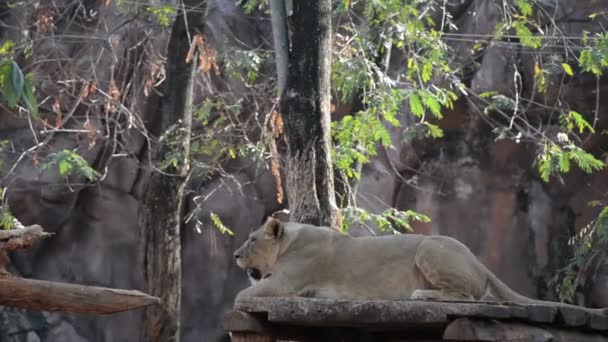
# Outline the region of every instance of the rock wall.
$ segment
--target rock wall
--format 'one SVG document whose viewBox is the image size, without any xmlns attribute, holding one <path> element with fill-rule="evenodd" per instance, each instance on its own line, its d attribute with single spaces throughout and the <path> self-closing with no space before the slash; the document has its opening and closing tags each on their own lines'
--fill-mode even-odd
<svg viewBox="0 0 608 342">
<path fill-rule="evenodd" d="M 554 299 L 554 292 L 545 285 L 569 253 L 565 240 L 597 214 L 585 204 L 605 194 L 608 189 L 606 171 L 590 176 L 576 170 L 559 180 L 544 184 L 533 167 L 536 145 L 496 140 L 486 119 L 477 112 L 477 103 L 463 98 L 440 124 L 447 134 L 443 140 L 402 142 L 398 128 L 393 130 L 395 150 L 384 151 L 364 169 L 358 196 L 359 206 L 378 212 L 389 206 L 420 211 L 432 217 L 432 223 L 414 225 L 418 233 L 451 235 L 468 245 L 487 266 L 518 291 L 529 296 Z M 27 277 L 124 288 L 143 288 L 139 230 L 137 217 L 142 184 L 147 172 L 140 168 L 146 139 L 126 129 L 121 138 L 130 153 L 109 162 L 105 179 L 94 187 L 83 187 L 74 182 L 68 188 L 56 171 L 37 169 L 31 155 L 24 159 L 10 176 L 3 171 L 2 183 L 10 187 L 10 207 L 25 224 L 38 223 L 56 234 L 31 252 L 13 256 L 14 272 Z M 266 171 L 253 167 L 245 160 L 237 160 L 226 166 L 229 177 L 192 180 L 189 210 L 197 207 L 202 220 L 214 211 L 235 232 L 235 236 L 222 235 L 207 222 L 199 230 L 191 223 L 184 229 L 183 341 L 221 341 L 226 338 L 220 329 L 221 314 L 230 307 L 236 293 L 248 284 L 244 273 L 232 262 L 232 253 L 251 230 L 259 226 L 266 215 L 278 209 L 273 178 Z M 91 80 L 92 66 L 87 56 L 97 56 L 96 68 L 101 84 L 108 85 L 112 70 L 121 66 L 118 56 L 128 56 L 127 48 L 143 39 L 154 52 L 163 51 L 167 36 L 149 30 L 144 21 L 126 22 L 127 15 L 113 5 L 106 7 L 103 1 L 83 2 L 97 13 L 94 21 L 74 26 L 73 22 L 56 22 L 58 29 L 103 37 L 104 45 L 45 36 L 33 51 L 89 63 L 61 63 L 65 73 Z M 28 312 L 0 309 L 0 341 L 140 341 L 141 312 L 132 312 L 104 317 Z M 513 71 L 520 71 L 524 93 L 532 96 L 533 60 L 529 51 L 516 44 L 488 42 L 482 53 L 471 54 L 472 41 L 447 40 L 470 70 L 464 81 L 475 91 L 497 90 L 507 94 L 513 93 Z M 219 51 L 233 46 L 268 47 L 271 42 L 269 21 L 243 14 L 231 0 L 215 0 L 210 3 L 208 30 Z M 596 80 L 589 76 L 575 76 L 562 85 L 552 82 L 546 96 L 533 95 L 538 102 L 552 105 L 557 99 L 582 113 L 594 113 L 597 97 L 600 114 L 608 105 L 606 78 L 599 81 L 600 94 L 596 94 Z M 600 1 L 542 1 L 537 2 L 553 13 L 555 21 L 566 37 L 600 29 L 600 23 L 589 19 L 589 13 L 608 11 L 608 5 Z M 499 1 L 463 0 L 447 2 L 461 33 L 490 34 L 502 16 Z M 81 146 L 86 159 L 95 166 L 107 151 L 107 141 L 68 133 L 54 135 L 45 153 Z M 32 146 L 29 122 L 3 110 L 0 114 L 0 140 L 9 139 L 16 143 L 16 149 Z M 66 98 L 64 112 L 75 114 L 70 127 L 81 127 L 88 120 L 101 129 L 104 124 L 102 115 L 88 117 L 89 107 Z M 591 290 L 590 305 L 608 306 L 608 282 L 602 277 Z M 0 7 L 0 18 L 8 24 L 30 20 L 33 13 Z M 144 112 L 144 119 L 153 120 L 153 111 L 145 111 L 143 90 L 134 88 L 129 105 L 132 110 Z M 38 74 L 56 81 L 58 67 L 51 63 L 37 69 Z M 20 32 L 0 27 L 0 38 L 20 41 Z M 606 139 L 589 141 L 588 148 L 598 152 L 608 147 Z M 62 90 L 59 83 L 41 89 L 42 94 L 54 95 Z M 9 151 L 2 154 L 9 166 L 20 155 Z M 395 73 L 403 66 L 396 52 L 390 70 Z M 246 90 L 236 84 L 229 86 L 243 97 Z M 201 77 L 198 81 L 202 88 L 215 81 Z M 606 116 L 601 115 L 599 127 L 608 127 Z M 529 112 L 543 120 L 547 112 Z M 120 30 L 109 32 L 105 28 L 119 26 Z M 354 230 L 353 234 L 365 234 L 365 230 Z"/>
</svg>

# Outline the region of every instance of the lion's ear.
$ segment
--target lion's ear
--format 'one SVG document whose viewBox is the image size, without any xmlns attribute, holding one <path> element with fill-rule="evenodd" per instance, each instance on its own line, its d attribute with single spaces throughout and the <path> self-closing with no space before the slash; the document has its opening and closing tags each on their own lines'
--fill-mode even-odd
<svg viewBox="0 0 608 342">
<path fill-rule="evenodd" d="M 264 225 L 264 235 L 267 237 L 277 239 L 281 238 L 284 232 L 284 227 L 282 222 L 274 218 L 270 217 L 269 217 Z"/>
</svg>

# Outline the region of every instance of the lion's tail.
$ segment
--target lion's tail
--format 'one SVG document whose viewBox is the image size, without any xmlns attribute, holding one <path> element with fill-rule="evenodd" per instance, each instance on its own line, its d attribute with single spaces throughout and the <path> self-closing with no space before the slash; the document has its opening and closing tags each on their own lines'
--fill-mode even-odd
<svg viewBox="0 0 608 342">
<path fill-rule="evenodd" d="M 522 295 L 513 290 L 504 283 L 496 276 L 488 270 L 488 282 L 492 292 L 500 301 L 508 301 L 525 304 L 533 304 L 549 306 L 566 307 L 571 307 L 582 308 L 579 306 L 564 303 L 539 300 L 533 299 Z M 600 308 L 598 309 L 584 308 L 588 310 L 604 314 L 608 314 L 608 308 Z"/>
<path fill-rule="evenodd" d="M 504 283 L 496 276 L 492 272 L 488 270 L 488 284 L 492 292 L 499 300 L 504 301 L 509 301 L 521 303 L 536 304 L 544 304 L 549 303 L 542 301 L 533 299 L 520 294 L 512 289 Z"/>
</svg>

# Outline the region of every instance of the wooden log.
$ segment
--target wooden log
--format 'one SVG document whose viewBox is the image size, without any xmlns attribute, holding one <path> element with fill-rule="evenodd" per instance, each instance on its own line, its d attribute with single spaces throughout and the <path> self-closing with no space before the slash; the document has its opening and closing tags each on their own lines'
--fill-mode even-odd
<svg viewBox="0 0 608 342">
<path fill-rule="evenodd" d="M 3 275 L 0 279 L 0 305 L 12 307 L 45 311 L 61 311 L 90 314 L 108 314 L 140 308 L 160 303 L 159 298 L 150 296 L 139 291 L 106 288 L 27 279 Z"/>
</svg>

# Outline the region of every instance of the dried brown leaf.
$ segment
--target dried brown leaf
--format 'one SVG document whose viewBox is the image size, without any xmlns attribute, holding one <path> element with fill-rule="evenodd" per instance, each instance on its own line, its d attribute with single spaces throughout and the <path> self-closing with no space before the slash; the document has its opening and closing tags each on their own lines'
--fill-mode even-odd
<svg viewBox="0 0 608 342">
<path fill-rule="evenodd" d="M 53 111 L 55 114 L 55 128 L 58 129 L 62 128 L 62 118 L 61 107 L 60 103 L 59 98 L 55 98 L 55 100 L 52 106 Z"/>
</svg>

